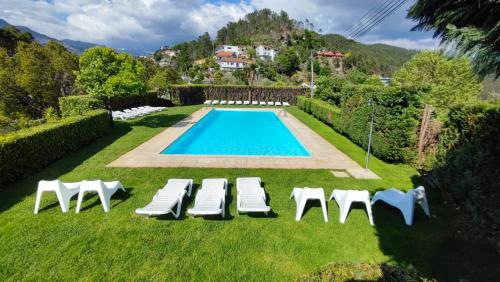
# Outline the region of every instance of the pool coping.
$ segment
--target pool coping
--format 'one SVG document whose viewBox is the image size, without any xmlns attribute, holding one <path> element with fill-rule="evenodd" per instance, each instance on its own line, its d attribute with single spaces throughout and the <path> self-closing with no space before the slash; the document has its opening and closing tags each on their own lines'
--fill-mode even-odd
<svg viewBox="0 0 500 282">
<path fill-rule="evenodd" d="M 107 167 L 194 167 L 217 168 L 262 168 L 285 169 L 327 169 L 346 172 L 351 176 L 358 179 L 380 179 L 377 175 L 370 170 L 366 170 L 292 115 L 282 108 L 245 108 L 203 107 L 145 142 L 108 164 Z M 213 108 L 225 110 L 266 111 L 273 111 L 310 154 L 310 156 L 247 156 L 207 155 L 181 155 L 159 154 L 206 115 Z"/>
</svg>

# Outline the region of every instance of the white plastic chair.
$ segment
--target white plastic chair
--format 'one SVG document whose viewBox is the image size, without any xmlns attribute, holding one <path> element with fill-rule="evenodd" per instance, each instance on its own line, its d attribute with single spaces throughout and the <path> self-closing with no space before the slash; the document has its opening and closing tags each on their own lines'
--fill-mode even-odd
<svg viewBox="0 0 500 282">
<path fill-rule="evenodd" d="M 274 106 L 274 102 L 270 101 L 269 102 L 268 100 L 267 105 L 271 106 Z"/>
<path fill-rule="evenodd" d="M 219 104 L 219 100 L 213 100 L 212 103 L 212 105 L 218 105 Z"/>
<path fill-rule="evenodd" d="M 211 105 L 212 104 L 212 100 L 207 100 L 203 103 L 206 105 Z"/>
<path fill-rule="evenodd" d="M 291 105 L 287 102 L 283 102 L 283 104 L 282 102 L 283 106 L 289 106 Z"/>
<path fill-rule="evenodd" d="M 222 179 L 204 179 L 202 182 L 202 187 L 198 192 L 196 196 L 195 201 L 193 208 L 188 209 L 187 213 L 193 216 L 200 215 L 214 215 L 221 214 L 224 219 L 225 215 L 225 199 L 227 192 L 227 179 L 220 178 Z"/>
<path fill-rule="evenodd" d="M 81 182 L 80 191 L 78 197 L 77 205 L 76 209 L 76 213 L 79 213 L 82 201 L 85 193 L 88 192 L 94 192 L 98 193 L 101 203 L 105 212 L 109 212 L 110 208 L 110 199 L 113 194 L 119 189 L 125 192 L 123 185 L 118 181 L 104 182 L 100 180 L 88 181 L 85 180 Z"/>
<path fill-rule="evenodd" d="M 226 105 L 227 103 L 227 101 L 225 100 L 221 100 L 220 103 L 220 105 Z"/>
<path fill-rule="evenodd" d="M 236 105 L 242 105 L 242 101 L 238 100 L 237 102 L 236 100 Z"/>
<path fill-rule="evenodd" d="M 258 177 L 244 177 L 240 178 L 237 178 L 237 213 L 244 212 L 263 212 L 267 215 L 270 211 L 271 207 L 266 205 L 266 195 L 264 190 L 261 185 L 261 179 Z"/>
<path fill-rule="evenodd" d="M 266 102 L 264 101 L 260 101 L 259 104 L 261 106 L 265 106 L 266 104 Z"/>
<path fill-rule="evenodd" d="M 426 215 L 430 217 L 430 212 L 425 190 L 424 186 L 420 186 L 405 193 L 393 188 L 383 191 L 376 192 L 371 202 L 372 205 L 380 200 L 390 205 L 399 209 L 403 215 L 406 224 L 410 226 L 413 222 L 415 203 L 418 203 L 426 214 Z"/>
<path fill-rule="evenodd" d="M 228 102 L 228 105 L 234 105 L 235 103 L 235 101 L 231 100 Z"/>
<path fill-rule="evenodd" d="M 253 100 L 251 104 L 253 105 L 257 105 L 260 103 L 258 101 L 254 100 L 254 102 Z"/>
<path fill-rule="evenodd" d="M 324 220 L 326 222 L 328 222 L 328 216 L 323 188 L 309 188 L 294 188 L 291 194 L 290 198 L 294 198 L 297 206 L 295 221 L 300 221 L 303 212 L 306 204 L 307 200 L 313 199 L 320 200 L 323 212 Z"/>
<path fill-rule="evenodd" d="M 275 106 L 281 106 L 282 105 L 281 102 L 277 101 L 279 102 L 275 102 Z"/>
<path fill-rule="evenodd" d="M 153 216 L 163 215 L 171 213 L 176 217 L 174 218 L 179 218 L 182 206 L 182 202 L 186 193 L 189 197 L 191 194 L 193 179 L 170 179 L 164 187 L 157 192 L 150 203 L 143 208 L 139 208 L 134 211 L 138 214 L 141 214 L 149 216 Z M 177 206 L 177 208 L 174 212 L 174 206 Z"/>
<path fill-rule="evenodd" d="M 358 190 L 340 190 L 334 189 L 329 199 L 330 201 L 334 198 L 338 205 L 340 210 L 340 223 L 344 224 L 349 212 L 351 204 L 354 202 L 360 202 L 365 203 L 370 224 L 373 225 L 373 220 L 369 192 L 365 190 L 360 191 Z"/>
<path fill-rule="evenodd" d="M 34 214 L 38 214 L 41 199 L 43 192 L 55 192 L 59 202 L 62 212 L 66 213 L 69 209 L 70 205 L 70 199 L 75 195 L 79 193 L 80 189 L 80 182 L 64 183 L 59 180 L 55 180 L 51 181 L 41 180 L 38 184 L 36 200 L 35 203 Z"/>
</svg>

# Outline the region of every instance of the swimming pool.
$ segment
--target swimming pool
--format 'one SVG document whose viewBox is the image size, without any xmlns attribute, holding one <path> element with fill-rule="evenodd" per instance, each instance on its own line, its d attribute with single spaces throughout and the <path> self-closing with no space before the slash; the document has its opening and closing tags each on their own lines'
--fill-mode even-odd
<svg viewBox="0 0 500 282">
<path fill-rule="evenodd" d="M 270 111 L 235 110 L 223 110 L 213 109 L 187 131 L 161 152 L 161 154 L 210 155 L 230 155 L 253 156 L 311 156 L 305 148 L 289 130 L 274 112 Z"/>
</svg>

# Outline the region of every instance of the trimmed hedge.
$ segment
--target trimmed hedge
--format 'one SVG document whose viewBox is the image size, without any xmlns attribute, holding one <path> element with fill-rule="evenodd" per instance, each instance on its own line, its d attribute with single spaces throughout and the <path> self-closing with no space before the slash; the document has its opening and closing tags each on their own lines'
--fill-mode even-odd
<svg viewBox="0 0 500 282">
<path fill-rule="evenodd" d="M 297 87 L 259 87 L 251 86 L 229 85 L 174 85 L 168 92 L 168 96 L 175 105 L 186 105 L 201 104 L 206 100 L 226 100 L 275 101 L 288 102 L 291 104 L 296 104 L 296 96 L 307 95 L 309 90 L 307 88 Z"/>
<path fill-rule="evenodd" d="M 172 102 L 167 99 L 159 97 L 156 92 L 148 92 L 141 95 L 134 95 L 122 96 L 114 97 L 110 98 L 108 102 L 111 109 L 114 110 L 118 110 L 129 109 L 134 107 L 145 106 L 145 105 L 152 106 L 161 106 L 165 107 L 172 106 Z"/>
<path fill-rule="evenodd" d="M 326 102 L 309 98 L 299 97 L 298 106 L 306 112 L 311 114 L 325 123 L 330 125 L 339 132 L 361 147 L 366 148 L 368 143 L 368 137 L 371 117 L 373 110 L 375 114 L 372 147 L 372 154 L 388 162 L 396 162 L 413 163 L 416 158 L 416 134 L 422 106 L 420 101 L 421 89 L 410 87 L 384 87 L 359 85 L 344 87 L 341 94 L 341 109 Z M 374 104 L 369 105 L 370 98 Z"/>
<path fill-rule="evenodd" d="M 0 137 L 0 185 L 9 182 L 22 178 L 45 167 L 54 161 L 63 157 L 69 153 L 78 149 L 90 143 L 110 130 L 111 126 L 110 119 L 107 111 L 103 110 L 93 110 L 85 115 L 79 116 L 72 116 L 64 118 L 56 123 L 49 123 L 14 132 Z"/>
<path fill-rule="evenodd" d="M 440 137 L 440 143 L 433 174 L 437 179 L 445 198 L 459 206 L 459 210 L 465 211 L 469 215 L 465 225 L 469 225 L 471 221 L 480 229 L 464 226 L 463 234 L 468 232 L 467 236 L 483 239 L 484 237 L 496 240 L 497 247 L 500 251 L 500 125 L 500 103 L 479 103 L 481 104 L 456 106 L 449 111 L 448 120 L 442 129 Z"/>
<path fill-rule="evenodd" d="M 64 96 L 59 98 L 59 108 L 62 116 L 64 117 L 76 115 L 80 115 L 84 114 L 89 111 L 97 109 L 104 109 L 105 107 L 104 103 L 100 100 L 89 95 L 76 95 L 72 96 Z"/>
</svg>

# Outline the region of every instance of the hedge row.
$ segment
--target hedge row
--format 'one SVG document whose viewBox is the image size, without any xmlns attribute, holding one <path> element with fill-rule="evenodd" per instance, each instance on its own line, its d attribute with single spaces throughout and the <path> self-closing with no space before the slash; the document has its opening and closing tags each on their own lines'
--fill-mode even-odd
<svg viewBox="0 0 500 282">
<path fill-rule="evenodd" d="M 295 87 L 261 87 L 232 85 L 174 85 L 168 92 L 168 97 L 175 105 L 186 105 L 201 104 L 206 100 L 227 100 L 274 101 L 287 102 L 291 104 L 296 104 L 296 96 L 307 95 L 309 90 L 307 88 Z"/>
<path fill-rule="evenodd" d="M 14 132 L 0 137 L 0 185 L 26 176 L 48 165 L 54 161 L 61 158 L 85 145 L 90 143 L 110 130 L 110 119 L 107 111 L 103 110 L 94 110 L 82 116 L 73 116 L 64 118 L 55 123 L 49 123 L 27 129 Z"/>
<path fill-rule="evenodd" d="M 448 115 L 448 120 L 443 127 L 440 137 L 440 144 L 433 171 L 447 200 L 451 201 L 462 208 L 458 209 L 467 211 L 472 221 L 484 232 L 486 236 L 497 240 L 497 248 L 500 248 L 500 125 L 500 103 L 482 103 L 476 105 L 458 106 L 451 109 Z M 481 237 L 481 232 L 472 231 L 472 236 Z"/>
<path fill-rule="evenodd" d="M 298 105 L 303 110 L 313 115 L 322 121 L 330 125 L 335 129 L 363 148 L 367 148 L 369 130 L 372 113 L 374 113 L 374 129 L 371 149 L 374 155 L 386 161 L 412 163 L 416 158 L 416 133 L 422 106 L 420 102 L 420 89 L 409 87 L 389 87 L 367 86 L 350 86 L 342 89 L 340 109 L 326 102 L 300 96 Z"/>
<path fill-rule="evenodd" d="M 152 106 L 161 106 L 165 107 L 172 106 L 172 104 L 170 100 L 158 96 L 157 92 L 146 92 L 145 94 L 139 95 L 119 96 L 110 98 L 108 102 L 111 109 L 114 110 L 118 110 L 129 109 L 134 107 L 145 106 L 145 105 Z"/>
<path fill-rule="evenodd" d="M 105 107 L 104 103 L 100 99 L 94 98 L 89 95 L 75 95 L 73 96 L 64 96 L 59 98 L 59 108 L 62 116 L 65 117 L 75 115 L 80 115 L 84 114 L 89 111 L 97 109 L 104 109 Z"/>
</svg>

